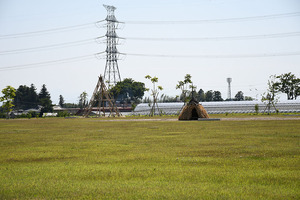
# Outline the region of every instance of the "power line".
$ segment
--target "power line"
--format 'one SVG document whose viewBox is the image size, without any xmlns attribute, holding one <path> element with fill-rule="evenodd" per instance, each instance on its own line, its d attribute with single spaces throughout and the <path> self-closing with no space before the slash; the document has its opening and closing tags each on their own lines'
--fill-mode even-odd
<svg viewBox="0 0 300 200">
<path fill-rule="evenodd" d="M 289 13 L 277 14 L 269 15 L 257 16 L 247 17 L 233 18 L 219 19 L 199 20 L 192 20 L 172 21 L 125 21 L 126 24 L 191 24 L 210 23 L 218 23 L 233 22 L 248 21 L 263 20 L 279 18 L 293 17 L 300 16 L 300 12 L 292 12 L 294 13 Z"/>
<path fill-rule="evenodd" d="M 72 62 L 76 62 L 89 59 L 94 58 L 95 55 L 93 54 L 91 55 L 86 55 L 82 56 L 74 57 L 63 59 L 49 61 L 43 62 L 35 63 L 20 65 L 10 66 L 4 67 L 0 67 L 0 71 L 18 70 L 20 69 L 29 68 L 41 67 L 43 66 L 55 64 L 59 64 Z M 100 53 L 105 53 L 103 52 L 102 52 Z"/>
<path fill-rule="evenodd" d="M 251 54 L 229 55 L 178 55 L 156 54 L 148 54 L 126 53 L 121 53 L 119 54 L 123 55 L 146 57 L 153 57 L 174 58 L 215 58 L 213 59 L 222 58 L 246 58 L 265 57 L 269 57 L 290 56 L 295 56 L 300 55 L 300 52 L 285 52 L 283 53 L 279 53 L 257 54 Z M 106 52 L 100 52 L 100 53 L 89 55 L 82 56 L 63 59 L 43 62 L 20 65 L 19 65 L 4 67 L 0 67 L 0 71 L 19 70 L 17 69 L 31 68 L 44 66 L 46 65 L 59 64 L 78 61 L 87 60 L 93 58 L 98 55 Z"/>
<path fill-rule="evenodd" d="M 71 42 L 56 44 L 49 45 L 36 47 L 20 49 L 17 49 L 5 51 L 0 51 L 0 55 L 13 54 L 23 53 L 30 52 L 38 51 L 48 49 L 56 48 L 60 48 L 74 46 L 83 45 L 88 44 L 93 42 L 93 39 L 86 39 L 88 40 L 83 40 Z"/>
<path fill-rule="evenodd" d="M 300 55 L 300 52 L 287 52 L 283 53 L 279 53 L 257 54 L 251 54 L 229 55 L 177 55 L 155 54 L 148 54 L 126 53 L 121 53 L 119 54 L 123 55 L 146 57 L 153 57 L 174 58 L 209 58 L 207 59 L 214 58 L 214 59 L 221 58 L 242 58 L 269 57 L 290 56 L 295 56 Z M 5 67 L 0 67 L 0 71 L 6 71 L 23 69 L 39 67 L 55 64 L 60 64 L 72 62 L 76 62 L 93 58 L 98 55 L 106 52 L 101 52 L 96 54 L 74 57 L 63 59 L 55 60 L 43 62 L 35 63 L 20 65 L 9 66 Z"/>
<path fill-rule="evenodd" d="M 0 35 L 0 39 L 18 38 L 19 37 L 27 37 L 36 35 L 40 35 L 47 34 L 55 32 L 69 31 L 72 30 L 86 28 L 88 26 L 95 25 L 93 24 L 98 23 L 104 21 L 104 20 L 100 21 L 91 23 L 87 23 L 78 25 L 68 26 L 57 28 L 43 30 L 28 32 L 26 32 L 14 34 Z"/>
<path fill-rule="evenodd" d="M 31 48 L 17 49 L 5 51 L 0 51 L 0 55 L 11 54 L 16 54 L 21 53 L 32 52 L 46 49 L 50 49 L 58 47 L 61 48 L 73 46 L 76 46 L 88 44 L 93 42 L 93 40 L 95 41 L 98 39 L 103 38 L 106 36 L 102 36 L 100 37 L 83 40 L 76 41 L 64 43 L 55 44 L 42 46 L 34 47 Z"/>
<path fill-rule="evenodd" d="M 260 39 L 275 38 L 300 36 L 300 32 L 291 32 L 287 33 L 268 34 L 260 35 L 240 36 L 218 37 L 212 37 L 190 38 L 150 38 L 128 37 L 120 37 L 120 39 L 135 40 L 156 41 L 211 41 L 232 40 L 243 40 Z M 11 50 L 5 51 L 0 51 L 0 55 L 13 54 L 31 52 L 48 49 L 57 48 L 57 47 L 61 48 L 66 47 L 83 45 L 87 44 L 92 43 L 92 40 L 97 40 L 105 37 L 106 36 L 103 36 L 99 37 L 85 40 L 75 41 L 66 43 L 62 43 L 49 45 L 30 48 L 18 49 Z"/>
<path fill-rule="evenodd" d="M 214 23 L 235 22 L 242 21 L 261 20 L 279 18 L 293 17 L 300 16 L 300 12 L 295 12 L 291 13 L 287 13 L 270 15 L 258 16 L 247 17 L 235 18 L 220 19 L 200 20 L 193 20 L 171 21 L 125 21 L 126 24 L 188 24 L 209 23 Z M 98 24 L 106 20 L 101 20 L 96 22 L 95 22 L 76 25 L 70 26 L 61 27 L 57 28 L 41 30 L 37 31 L 19 33 L 15 34 L 0 35 L 0 39 L 4 39 L 22 37 L 27 37 L 35 35 L 47 34 L 55 32 L 66 31 L 77 29 L 84 28 L 88 26 Z"/>
<path fill-rule="evenodd" d="M 154 57 L 173 58 L 206 58 L 210 59 L 211 58 L 215 59 L 220 58 L 246 58 L 265 57 L 272 57 L 287 56 L 291 56 L 300 55 L 300 52 L 286 52 L 282 53 L 276 53 L 258 54 L 249 54 L 223 55 L 176 55 L 158 54 L 147 54 L 129 53 L 119 53 L 123 55 L 146 57 Z"/>
<path fill-rule="evenodd" d="M 287 33 L 283 33 L 271 34 L 258 35 L 242 36 L 238 36 L 220 37 L 210 37 L 192 38 L 148 38 L 130 37 L 126 37 L 120 39 L 136 40 L 163 41 L 206 41 L 210 41 L 229 40 L 242 40 L 257 39 L 276 38 L 285 37 L 289 37 L 300 36 L 300 32 L 291 32 Z"/>
</svg>

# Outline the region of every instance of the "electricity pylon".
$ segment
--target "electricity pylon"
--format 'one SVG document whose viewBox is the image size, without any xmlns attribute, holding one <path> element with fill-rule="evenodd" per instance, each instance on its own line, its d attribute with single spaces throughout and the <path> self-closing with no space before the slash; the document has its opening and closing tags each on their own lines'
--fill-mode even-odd
<svg viewBox="0 0 300 200">
<path fill-rule="evenodd" d="M 107 40 L 106 41 L 107 45 L 106 50 L 106 64 L 104 74 L 104 78 L 100 75 L 96 86 L 91 99 L 88 106 L 83 113 L 86 118 L 92 111 L 94 106 L 98 103 L 99 118 L 101 115 L 101 110 L 105 117 L 105 110 L 110 110 L 110 116 L 120 116 L 120 114 L 114 100 L 110 97 L 109 91 L 110 87 L 114 86 L 117 82 L 121 81 L 117 60 L 118 60 L 119 53 L 116 47 L 119 39 L 115 31 L 119 23 L 116 19 L 114 15 L 114 10 L 117 9 L 113 6 L 103 5 L 106 9 L 108 13 L 107 14 L 106 21 L 107 31 L 106 36 Z"/>
<path fill-rule="evenodd" d="M 106 23 L 107 21 L 106 27 L 107 25 L 107 31 L 106 35 L 107 41 L 106 40 L 107 45 L 106 52 L 106 64 L 104 74 L 104 80 L 106 84 L 107 82 L 108 88 L 109 88 L 114 85 L 118 82 L 121 81 L 121 78 L 119 70 L 117 61 L 119 56 L 119 53 L 116 47 L 118 43 L 119 38 L 116 33 L 116 29 L 119 23 L 116 18 L 114 14 L 114 10 L 117 8 L 113 6 L 103 5 L 106 8 L 107 12 Z"/>
</svg>

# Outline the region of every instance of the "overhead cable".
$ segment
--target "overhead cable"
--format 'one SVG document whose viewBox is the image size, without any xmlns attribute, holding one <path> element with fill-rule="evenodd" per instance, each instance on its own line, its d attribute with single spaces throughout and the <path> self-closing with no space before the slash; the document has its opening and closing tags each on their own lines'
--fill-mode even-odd
<svg viewBox="0 0 300 200">
<path fill-rule="evenodd" d="M 234 22 L 245 21 L 270 19 L 279 18 L 293 17 L 300 16 L 300 12 L 294 12 L 292 13 L 275 14 L 271 15 L 256 16 L 248 17 L 232 18 L 220 19 L 198 20 L 193 20 L 171 21 L 126 21 L 123 23 L 130 24 L 188 24 L 209 23 L 215 23 Z M 88 26 L 96 24 L 96 25 L 102 22 L 107 21 L 105 20 L 101 20 L 96 22 L 95 22 L 76 25 L 50 29 L 36 31 L 19 33 L 13 34 L 1 35 L 0 33 L 0 39 L 4 39 L 22 37 L 29 37 L 29 36 L 45 34 L 62 31 L 67 31 L 77 29 L 84 28 Z"/>
<path fill-rule="evenodd" d="M 56 44 L 49 45 L 36 47 L 20 49 L 17 49 L 5 51 L 0 51 L 0 55 L 13 54 L 23 53 L 30 52 L 38 51 L 47 49 L 60 48 L 74 46 L 83 45 L 88 44 L 93 42 L 93 39 L 86 39 L 88 40 L 83 40 L 71 42 Z"/>
<path fill-rule="evenodd" d="M 41 30 L 37 31 L 27 32 L 13 34 L 1 35 L 0 33 L 0 39 L 16 38 L 21 37 L 26 37 L 38 35 L 47 34 L 57 32 L 68 31 L 76 29 L 80 29 L 85 28 L 88 26 L 95 25 L 93 24 L 98 23 L 104 21 L 105 20 L 100 21 L 91 23 L 87 23 L 78 25 L 68 26 L 57 28 Z"/>
<path fill-rule="evenodd" d="M 4 51 L 0 51 L 0 55 L 13 54 L 23 53 L 30 52 L 38 51 L 47 49 L 60 48 L 74 46 L 84 45 L 86 44 L 93 43 L 93 40 L 97 42 L 96 40 L 102 38 L 106 37 L 105 36 L 101 36 L 101 37 L 94 38 L 83 40 L 76 41 L 64 43 L 55 44 L 42 46 L 35 47 L 29 48 L 17 49 Z"/>
<path fill-rule="evenodd" d="M 210 41 L 229 40 L 240 40 L 259 39 L 274 38 L 287 37 L 300 36 L 300 32 L 290 32 L 288 33 L 267 34 L 259 35 L 241 36 L 237 36 L 219 37 L 209 37 L 191 38 L 149 38 L 131 37 L 124 37 L 120 39 L 135 40 L 140 40 L 159 41 L 202 41 Z"/>
<path fill-rule="evenodd" d="M 248 17 L 232 18 L 218 19 L 198 20 L 192 20 L 172 21 L 125 21 L 126 24 L 191 24 L 210 23 L 218 23 L 233 22 L 248 21 L 265 20 L 269 19 L 282 18 L 291 17 L 300 16 L 300 12 L 295 12 L 291 13 L 287 13 L 279 14 L 268 15 L 256 16 Z"/>
<path fill-rule="evenodd" d="M 265 57 L 269 57 L 290 56 L 296 56 L 300 55 L 300 51 L 296 52 L 290 52 L 278 53 L 256 54 L 250 54 L 228 55 L 178 55 L 156 54 L 149 54 L 127 53 L 119 53 L 119 54 L 127 56 L 132 56 L 149 57 L 153 57 L 174 58 L 206 58 L 211 59 L 211 58 L 215 59 L 220 58 L 246 58 Z M 81 56 L 68 58 L 64 59 L 48 61 L 44 62 L 34 63 L 21 65 L 17 65 L 4 67 L 0 67 L 0 71 L 19 70 L 19 69 L 32 68 L 45 66 L 49 65 L 66 63 L 73 62 L 77 62 L 79 61 L 91 59 L 98 56 L 98 55 L 106 53 L 105 51 L 99 53 L 90 55 Z"/>
<path fill-rule="evenodd" d="M 300 36 L 300 32 L 291 32 L 287 33 L 267 34 L 260 35 L 240 36 L 218 37 L 211 37 L 189 38 L 150 38 L 128 37 L 119 37 L 119 39 L 134 40 L 156 41 L 211 41 L 232 40 L 242 40 L 261 39 L 276 38 Z M 13 54 L 31 52 L 48 49 L 59 48 L 74 46 L 76 46 L 88 44 L 93 42 L 93 40 L 94 40 L 99 43 L 99 39 L 103 38 L 106 36 L 102 36 L 100 37 L 84 40 L 76 41 L 64 43 L 55 44 L 43 46 L 33 47 L 31 48 L 17 49 L 5 51 L 0 51 L 0 55 Z"/>
<path fill-rule="evenodd" d="M 245 54 L 227 55 L 177 55 L 159 54 L 148 54 L 130 53 L 120 53 L 120 54 L 128 56 L 132 56 L 149 57 L 155 57 L 174 58 L 206 58 L 211 59 L 211 58 L 215 59 L 220 58 L 246 58 L 265 57 L 272 57 L 287 56 L 291 56 L 300 55 L 300 51 L 296 52 L 292 52 L 276 53 L 256 54 Z"/>
<path fill-rule="evenodd" d="M 74 57 L 63 59 L 49 61 L 36 63 L 27 64 L 21 65 L 17 65 L 4 67 L 0 67 L 0 71 L 18 70 L 21 69 L 28 68 L 32 68 L 45 66 L 55 64 L 59 64 L 72 62 L 76 62 L 80 61 L 94 58 L 95 55 L 93 54 L 91 55 L 86 55 L 82 56 Z"/>
</svg>

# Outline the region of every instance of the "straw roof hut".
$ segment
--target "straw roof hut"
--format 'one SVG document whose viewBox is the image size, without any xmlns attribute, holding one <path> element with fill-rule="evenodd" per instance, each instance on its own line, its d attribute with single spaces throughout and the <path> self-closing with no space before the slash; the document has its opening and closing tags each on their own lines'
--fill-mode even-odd
<svg viewBox="0 0 300 200">
<path fill-rule="evenodd" d="M 201 104 L 194 99 L 193 99 L 186 105 L 185 105 L 180 114 L 178 120 L 198 120 L 198 118 L 209 118 L 209 116 L 207 112 Z"/>
</svg>

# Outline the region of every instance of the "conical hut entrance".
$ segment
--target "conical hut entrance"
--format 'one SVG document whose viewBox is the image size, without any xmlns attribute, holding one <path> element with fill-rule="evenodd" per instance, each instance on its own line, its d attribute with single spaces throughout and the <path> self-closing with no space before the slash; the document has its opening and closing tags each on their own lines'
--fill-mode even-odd
<svg viewBox="0 0 300 200">
<path fill-rule="evenodd" d="M 185 105 L 180 114 L 178 119 L 181 120 L 198 120 L 200 118 L 209 118 L 209 116 L 208 114 L 202 105 L 194 99 L 193 99 L 186 105 Z"/>
<path fill-rule="evenodd" d="M 198 116 L 196 108 L 193 108 L 192 111 L 192 115 L 191 120 L 198 120 L 199 116 Z"/>
</svg>

